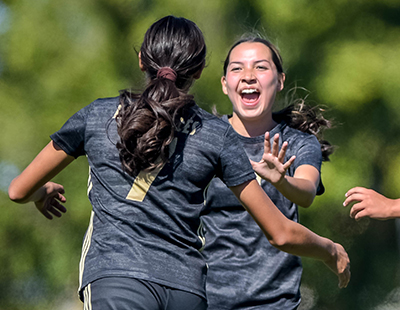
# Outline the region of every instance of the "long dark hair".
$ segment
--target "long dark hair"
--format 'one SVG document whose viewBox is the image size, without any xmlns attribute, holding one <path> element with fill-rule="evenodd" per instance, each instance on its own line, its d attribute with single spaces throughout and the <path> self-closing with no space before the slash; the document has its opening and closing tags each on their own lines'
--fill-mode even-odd
<svg viewBox="0 0 400 310">
<path fill-rule="evenodd" d="M 295 95 L 296 87 L 293 87 L 287 94 L 285 98 L 285 105 L 286 107 L 279 111 L 273 113 L 273 119 L 277 122 L 285 121 L 290 127 L 297 129 L 303 132 L 315 135 L 320 143 L 321 147 L 323 161 L 329 161 L 329 156 L 334 152 L 334 147 L 327 141 L 323 137 L 324 130 L 332 127 L 332 121 L 325 118 L 323 108 L 319 106 L 313 106 L 307 103 L 305 98 L 297 98 Z M 233 44 L 228 53 L 224 63 L 224 75 L 226 75 L 231 53 L 234 48 L 242 43 L 261 43 L 267 46 L 272 51 L 272 58 L 279 74 L 283 74 L 283 61 L 278 49 L 274 44 L 258 35 L 247 35 L 247 34 Z"/>
<path fill-rule="evenodd" d="M 147 85 L 142 93 L 134 93 L 129 90 L 125 90 L 120 93 L 120 109 L 116 118 L 120 141 L 117 146 L 124 169 L 131 175 L 136 175 L 142 170 L 150 171 L 162 165 L 168 158 L 168 146 L 172 142 L 177 124 L 185 109 L 194 104 L 193 96 L 187 93 L 195 77 L 200 74 L 205 65 L 206 47 L 203 35 L 199 28 L 191 21 L 184 18 L 179 18 L 172 16 L 166 16 L 153 24 L 147 31 L 140 49 L 140 57 L 142 68 L 147 74 Z M 171 68 L 177 76 L 173 79 L 157 74 L 161 68 Z"/>
</svg>

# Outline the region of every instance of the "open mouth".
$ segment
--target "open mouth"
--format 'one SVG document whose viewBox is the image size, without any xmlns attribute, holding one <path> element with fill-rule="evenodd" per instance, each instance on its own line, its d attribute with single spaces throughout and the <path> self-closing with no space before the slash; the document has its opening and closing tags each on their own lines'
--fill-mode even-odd
<svg viewBox="0 0 400 310">
<path fill-rule="evenodd" d="M 242 101 L 246 104 L 253 104 L 257 102 L 259 98 L 260 94 L 257 89 L 244 89 L 241 91 L 241 95 Z"/>
</svg>

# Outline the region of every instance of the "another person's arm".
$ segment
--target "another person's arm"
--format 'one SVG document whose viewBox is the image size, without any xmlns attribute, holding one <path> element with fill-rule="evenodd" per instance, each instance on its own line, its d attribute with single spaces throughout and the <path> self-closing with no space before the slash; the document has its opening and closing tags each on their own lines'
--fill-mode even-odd
<svg viewBox="0 0 400 310">
<path fill-rule="evenodd" d="M 271 244 L 275 247 L 281 250 L 294 255 L 309 257 L 323 261 L 339 278 L 339 288 L 346 287 L 350 279 L 350 262 L 347 253 L 341 245 L 333 242 L 326 238 L 321 237 L 299 224 L 286 218 L 275 206 L 256 181 L 254 180 L 231 188 L 233 192 L 239 199 L 260 227 Z"/>
<path fill-rule="evenodd" d="M 373 190 L 362 187 L 354 187 L 345 194 L 346 198 L 343 204 L 345 207 L 353 203 L 354 203 L 350 211 L 350 216 L 355 219 L 358 220 L 364 217 L 369 217 L 374 219 L 383 220 L 396 218 L 400 218 L 400 199 L 390 199 L 380 194 Z"/>
<path fill-rule="evenodd" d="M 66 211 L 65 207 L 62 205 L 66 200 L 64 196 L 64 188 L 60 185 L 49 181 L 74 160 L 74 157 L 68 155 L 62 150 L 52 141 L 36 156 L 36 157 L 23 172 L 12 181 L 9 187 L 8 192 L 10 199 L 18 203 L 34 202 L 39 211 L 48 219 L 52 219 L 53 215 L 59 217 Z"/>
<path fill-rule="evenodd" d="M 273 139 L 273 143 L 271 148 L 269 132 L 265 133 L 264 148 L 264 152 L 261 162 L 252 162 L 253 170 L 264 179 L 270 182 L 285 197 L 296 204 L 303 207 L 309 207 L 312 203 L 315 197 L 320 179 L 320 174 L 318 170 L 311 165 L 302 165 L 297 168 L 293 177 L 286 175 L 286 171 L 293 163 L 296 156 L 292 156 L 285 164 L 284 161 L 285 155 L 288 147 L 288 143 L 284 142 L 279 151 L 279 134 L 276 134 Z"/>
</svg>

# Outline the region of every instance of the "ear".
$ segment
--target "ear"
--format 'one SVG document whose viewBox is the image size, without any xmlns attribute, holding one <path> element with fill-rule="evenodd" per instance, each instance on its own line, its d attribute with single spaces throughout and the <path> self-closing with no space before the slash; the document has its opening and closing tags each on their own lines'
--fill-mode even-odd
<svg viewBox="0 0 400 310">
<path fill-rule="evenodd" d="M 224 76 L 221 77 L 222 90 L 225 95 L 228 95 L 226 83 L 226 77 Z"/>
<path fill-rule="evenodd" d="M 284 73 L 280 73 L 278 79 L 278 87 L 277 91 L 279 92 L 283 90 L 284 86 L 285 79 L 285 75 Z"/>
<path fill-rule="evenodd" d="M 194 79 L 199 79 L 200 78 L 204 68 L 203 66 L 201 69 L 196 72 L 193 76 Z"/>
<path fill-rule="evenodd" d="M 146 70 L 141 60 L 141 54 L 140 50 L 138 54 L 139 62 L 139 67 L 141 70 L 142 71 L 146 71 Z"/>
</svg>

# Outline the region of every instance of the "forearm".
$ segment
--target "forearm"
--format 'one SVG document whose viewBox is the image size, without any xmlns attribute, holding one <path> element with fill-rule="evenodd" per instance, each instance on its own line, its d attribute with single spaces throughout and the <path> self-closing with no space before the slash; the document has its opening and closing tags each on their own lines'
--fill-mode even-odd
<svg viewBox="0 0 400 310">
<path fill-rule="evenodd" d="M 274 246 L 283 251 L 294 255 L 313 258 L 327 262 L 334 259 L 336 252 L 336 248 L 333 242 L 326 238 L 320 236 L 314 233 L 310 230 L 303 226 L 295 222 L 291 221 L 286 225 L 285 232 L 282 234 L 286 235 L 286 241 L 281 244 L 273 244 Z"/>
<path fill-rule="evenodd" d="M 11 183 L 9 189 L 9 197 L 12 201 L 20 204 L 24 204 L 30 202 L 35 202 L 41 200 L 45 192 L 45 190 L 44 186 L 42 186 L 35 190 L 31 195 L 27 194 L 24 195 L 17 187 L 14 183 L 18 183 L 18 181 L 16 177 Z M 32 190 L 28 192 L 32 192 Z"/>
<path fill-rule="evenodd" d="M 291 232 L 285 232 L 289 237 L 290 241 L 276 248 L 294 255 L 302 256 L 320 260 L 324 262 L 324 264 L 336 274 L 338 275 L 339 281 L 339 288 L 346 287 L 350 279 L 350 262 L 347 254 L 344 248 L 339 244 L 333 242 L 327 238 L 321 237 L 297 223 L 292 222 L 293 227 Z"/>
<path fill-rule="evenodd" d="M 51 141 L 37 156 L 23 172 L 11 182 L 8 191 L 10 199 L 18 203 L 25 203 L 31 201 L 37 201 L 43 193 L 44 188 L 41 188 L 70 163 L 75 159 L 73 157 L 68 155 L 60 149 Z"/>
<path fill-rule="evenodd" d="M 280 212 L 260 187 L 252 181 L 241 188 L 232 189 L 260 227 L 272 245 L 281 250 L 294 255 L 304 256 L 326 261 L 331 259 L 335 255 L 334 250 L 334 243 L 328 239 L 319 236 L 303 226 L 288 219 Z"/>
<path fill-rule="evenodd" d="M 390 208 L 388 208 L 388 217 L 386 217 L 392 219 L 396 218 L 400 218 L 400 199 L 390 199 Z"/>
<path fill-rule="evenodd" d="M 298 178 L 287 176 L 281 180 L 281 182 L 277 184 L 273 184 L 280 193 L 285 197 L 294 203 L 300 206 L 305 207 L 309 207 L 312 203 L 315 197 L 316 193 L 316 185 L 312 181 L 305 179 Z"/>
</svg>

